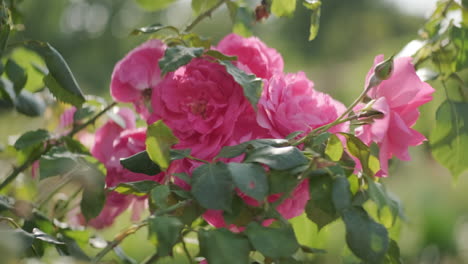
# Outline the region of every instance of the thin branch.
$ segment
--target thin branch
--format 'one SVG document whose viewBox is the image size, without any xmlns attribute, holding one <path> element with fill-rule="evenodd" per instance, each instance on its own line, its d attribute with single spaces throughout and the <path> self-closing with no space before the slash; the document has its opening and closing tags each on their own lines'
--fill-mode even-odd
<svg viewBox="0 0 468 264">
<path fill-rule="evenodd" d="M 204 12 L 194 19 L 194 21 L 189 25 L 188 25 L 184 31 L 186 32 L 190 32 L 194 27 L 204 19 L 207 17 L 210 17 L 212 13 L 213 12 L 220 7 L 223 3 L 227 2 L 227 0 L 220 0 L 218 3 L 211 8 Z"/>
</svg>

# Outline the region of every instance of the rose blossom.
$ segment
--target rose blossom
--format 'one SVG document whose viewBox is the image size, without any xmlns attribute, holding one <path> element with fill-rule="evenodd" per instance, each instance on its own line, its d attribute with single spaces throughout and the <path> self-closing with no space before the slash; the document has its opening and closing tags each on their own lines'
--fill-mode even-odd
<svg viewBox="0 0 468 264">
<path fill-rule="evenodd" d="M 229 34 L 218 43 L 217 50 L 229 56 L 237 56 L 238 59 L 236 65 L 240 68 L 252 73 L 261 78 L 268 79 L 277 73 L 282 73 L 284 65 L 282 57 L 276 50 L 265 45 L 262 41 L 255 37 L 244 38 L 235 34 Z"/>
<path fill-rule="evenodd" d="M 379 119 L 375 119 L 373 123 L 369 125 L 363 125 L 355 130 L 356 135 L 365 143 L 369 145 L 373 142 L 377 143 L 380 149 L 379 157 L 381 169 L 376 176 L 387 176 L 388 172 L 388 160 L 395 156 L 402 160 L 411 160 L 408 151 L 408 147 L 419 145 L 426 139 L 422 134 L 411 128 L 415 123 L 419 116 L 419 112 L 418 107 L 432 100 L 432 94 L 434 90 L 430 85 L 420 80 L 416 73 L 410 57 L 394 59 L 394 72 L 388 80 L 384 80 L 378 85 L 370 89 L 368 96 L 376 101 L 371 107 L 383 113 L 383 118 Z M 368 85 L 375 66 L 383 60 L 383 55 L 378 55 L 374 61 L 374 65 L 369 72 L 366 79 Z M 355 111 L 359 110 L 365 106 L 363 104 L 356 106 Z"/>
<path fill-rule="evenodd" d="M 151 39 L 136 48 L 130 52 L 121 60 L 116 64 L 112 75 L 110 89 L 112 97 L 117 101 L 122 102 L 129 102 L 134 103 L 137 112 L 141 114 L 146 119 L 150 112 L 147 108 L 147 102 L 149 101 L 151 93 L 151 88 L 156 85 L 161 81 L 161 71 L 158 62 L 164 55 L 166 45 L 159 40 L 155 39 Z"/>
<path fill-rule="evenodd" d="M 162 119 L 173 131 L 175 135 L 180 141 L 175 147 L 179 149 L 190 148 L 194 156 L 204 159 L 211 159 L 218 153 L 222 146 L 230 145 L 240 140 L 246 139 L 258 138 L 268 132 L 257 125 L 253 116 L 253 109 L 249 102 L 244 96 L 242 87 L 227 73 L 225 67 L 204 59 L 194 59 L 190 63 L 167 75 L 165 79 L 153 89 L 152 103 L 153 115 L 149 118 L 150 123 Z M 239 133 L 236 129 L 244 131 L 247 126 L 248 134 Z"/>
<path fill-rule="evenodd" d="M 345 106 L 327 94 L 314 90 L 312 81 L 308 80 L 306 76 L 302 71 L 296 74 L 278 74 L 265 82 L 264 89 L 258 104 L 257 120 L 260 125 L 269 130 L 272 135 L 276 138 L 284 138 L 289 134 L 296 131 L 310 132 L 313 129 L 331 123 L 342 113 L 346 110 Z M 332 132 L 346 131 L 348 124 L 342 124 L 329 129 Z"/>
</svg>

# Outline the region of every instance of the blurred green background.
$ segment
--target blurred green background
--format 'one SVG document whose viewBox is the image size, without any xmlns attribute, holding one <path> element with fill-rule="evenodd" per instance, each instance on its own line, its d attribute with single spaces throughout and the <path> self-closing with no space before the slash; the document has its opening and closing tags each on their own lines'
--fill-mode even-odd
<svg viewBox="0 0 468 264">
<path fill-rule="evenodd" d="M 417 33 L 424 21 L 423 12 L 433 5 L 433 1 L 399 1 L 399 9 L 392 1 L 362 0 L 347 1 L 339 0 L 323 0 L 320 32 L 314 41 L 308 43 L 309 12 L 299 5 L 293 18 L 271 18 L 254 26 L 254 33 L 270 46 L 275 48 L 284 56 L 286 72 L 304 71 L 315 84 L 315 88 L 328 93 L 348 105 L 361 91 L 366 73 L 371 66 L 375 55 L 383 53 L 387 56 L 398 53 L 408 42 L 417 37 Z M 145 40 L 147 36 L 128 36 L 132 29 L 156 23 L 184 26 L 191 20 L 190 1 L 180 0 L 163 12 L 150 13 L 141 9 L 131 0 L 32 0 L 23 2 L 20 7 L 25 16 L 24 22 L 25 30 L 15 35 L 13 41 L 36 39 L 49 42 L 59 50 L 68 62 L 82 88 L 86 94 L 97 94 L 110 100 L 108 88 L 113 65 L 131 49 Z M 405 263 L 468 263 L 468 174 L 454 181 L 449 173 L 431 158 L 429 146 L 425 144 L 411 150 L 412 162 L 402 162 L 395 160 L 392 164 L 390 177 L 384 180 L 389 190 L 401 199 L 407 216 L 406 222 L 400 222 L 392 230 L 392 237 L 398 238 Z M 343 224 L 338 222 L 318 232 L 315 226 L 304 217 L 293 219 L 300 241 L 310 246 L 327 249 L 329 254 L 315 259 L 316 263 L 326 263 L 353 262 L 352 258 L 342 257 L 351 254 L 343 249 L 344 241 Z M 0 145 L 8 145 L 9 136 L 40 127 L 46 127 L 54 116 L 52 112 L 46 112 L 45 118 L 29 118 L 0 108 Z M 230 32 L 232 26 L 226 9 L 222 9 L 196 27 L 195 32 L 213 38 L 214 43 Z M 427 136 L 432 131 L 435 110 L 444 96 L 438 83 L 431 83 L 436 90 L 437 99 L 423 107 L 417 129 Z M 139 231 L 136 235 L 124 242 L 123 247 L 128 254 L 139 260 L 152 253 L 154 249 L 146 240 L 146 231 Z M 102 233 L 109 240 L 119 230 L 128 224 L 129 215 L 119 217 L 121 223 Z M 11 160 L 0 160 L 0 176 L 9 171 Z M 254 7 L 261 1 L 247 1 Z M 167 263 L 175 263 L 168 258 Z"/>
</svg>

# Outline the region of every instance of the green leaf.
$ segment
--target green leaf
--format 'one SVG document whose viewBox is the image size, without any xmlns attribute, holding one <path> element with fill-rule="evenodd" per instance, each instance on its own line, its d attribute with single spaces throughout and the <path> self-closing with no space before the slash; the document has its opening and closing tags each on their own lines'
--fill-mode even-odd
<svg viewBox="0 0 468 264">
<path fill-rule="evenodd" d="M 9 25 L 4 25 L 1 27 L 0 34 L 0 57 L 4 55 L 3 54 L 7 45 L 11 29 Z"/>
<path fill-rule="evenodd" d="M 455 26 L 454 25 L 451 29 L 450 34 L 450 38 L 453 43 L 456 47 L 457 51 L 456 56 L 452 62 L 453 63 L 455 64 L 454 71 L 459 71 L 468 67 L 468 46 L 466 40 L 468 37 L 468 29 L 465 27 L 460 28 Z"/>
<path fill-rule="evenodd" d="M 109 190 L 115 191 L 122 194 L 131 194 L 139 196 L 143 196 L 148 194 L 152 189 L 159 185 L 161 185 L 157 182 L 148 180 L 147 180 L 142 181 L 128 182 L 118 184 L 116 187 L 109 188 Z"/>
<path fill-rule="evenodd" d="M 292 190 L 297 186 L 297 179 L 296 174 L 289 170 L 269 170 L 268 174 L 269 188 L 269 194 L 287 193 Z"/>
<path fill-rule="evenodd" d="M 396 241 L 392 240 L 390 240 L 389 246 L 383 262 L 385 264 L 402 264 L 403 262 L 400 255 L 400 250 L 398 245 Z"/>
<path fill-rule="evenodd" d="M 136 0 L 137 3 L 144 9 L 148 11 L 152 11 L 152 12 L 161 10 L 166 8 L 176 0 Z"/>
<path fill-rule="evenodd" d="M 34 131 L 29 131 L 20 136 L 16 142 L 15 141 L 14 147 L 18 150 L 24 149 L 31 146 L 38 144 L 42 144 L 51 137 L 48 131 L 43 129 L 39 129 Z"/>
<path fill-rule="evenodd" d="M 78 121 L 83 120 L 90 117 L 95 114 L 97 108 L 89 106 L 84 106 L 84 107 L 77 109 L 73 115 L 73 121 Z"/>
<path fill-rule="evenodd" d="M 204 12 L 205 12 L 216 5 L 218 2 L 218 0 L 192 0 L 191 6 L 195 17 Z"/>
<path fill-rule="evenodd" d="M 381 166 L 377 165 L 379 161 L 371 156 L 369 147 L 365 144 L 358 138 L 352 134 L 344 133 L 339 133 L 346 138 L 347 149 L 352 155 L 360 160 L 362 168 L 365 174 L 372 177 L 377 171 L 376 170 Z"/>
<path fill-rule="evenodd" d="M 40 161 L 39 171 L 41 180 L 50 177 L 67 173 L 72 169 L 78 165 L 78 160 L 84 156 L 84 155 L 72 153 L 62 147 L 55 147 L 49 150 L 47 154 L 41 156 Z"/>
<path fill-rule="evenodd" d="M 336 175 L 333 181 L 332 194 L 332 198 L 334 206 L 338 212 L 342 212 L 352 206 L 352 194 L 350 189 L 350 185 L 347 178 L 343 175 Z"/>
<path fill-rule="evenodd" d="M 260 202 L 262 202 L 268 193 L 268 182 L 266 174 L 264 169 L 261 165 L 255 164 L 233 163 L 228 163 L 227 165 L 230 172 L 233 180 L 237 188 L 238 188 L 245 194 L 255 199 Z"/>
<path fill-rule="evenodd" d="M 338 214 L 333 203 L 332 194 L 333 185 L 333 181 L 330 175 L 326 174 L 324 175 L 319 175 L 309 178 L 309 185 L 310 195 L 311 199 L 307 203 L 305 211 L 309 219 L 315 223 L 316 223 L 319 230 L 330 223 L 334 221 L 338 218 Z"/>
<path fill-rule="evenodd" d="M 153 34 L 159 32 L 159 31 L 168 30 L 172 31 L 178 35 L 179 34 L 179 30 L 176 27 L 172 26 L 164 26 L 160 24 L 156 24 L 145 27 L 143 27 L 133 30 L 131 34 L 133 35 L 148 34 Z"/>
<path fill-rule="evenodd" d="M 434 157 L 439 163 L 448 168 L 454 177 L 458 176 L 463 172 L 468 169 L 468 164 L 465 159 L 468 155 L 468 126 L 465 125 L 468 124 L 468 103 L 458 102 L 446 100 L 441 104 L 436 113 L 436 124 L 433 130 L 429 141 L 431 145 L 432 153 Z"/>
<path fill-rule="evenodd" d="M 241 264 L 250 263 L 249 259 L 250 247 L 249 241 L 243 235 L 232 233 L 223 227 L 219 229 L 207 230 L 201 229 L 198 234 L 200 245 L 200 254 L 205 257 L 210 264 Z"/>
<path fill-rule="evenodd" d="M 51 244 L 62 245 L 65 243 L 58 240 L 58 239 L 49 235 L 37 228 L 34 228 L 33 231 L 34 238 Z"/>
<path fill-rule="evenodd" d="M 290 225 L 277 228 L 265 227 L 256 222 L 252 222 L 246 227 L 245 233 L 248 237 L 253 247 L 265 256 L 275 259 L 283 257 L 288 257 L 295 253 L 299 249 L 299 245 L 295 236 L 294 231 Z"/>
<path fill-rule="evenodd" d="M 252 105 L 255 110 L 257 109 L 257 104 L 261 95 L 263 83 L 261 78 L 258 78 L 254 75 L 246 73 L 235 66 L 229 61 L 221 60 L 220 59 L 219 63 L 225 66 L 228 73 L 233 77 L 236 82 L 242 86 L 245 96 L 249 101 Z"/>
<path fill-rule="evenodd" d="M 199 203 L 204 207 L 208 209 L 231 211 L 231 204 L 233 195 L 234 187 L 231 174 L 226 164 L 219 162 L 214 164 L 204 164 L 194 170 L 192 177 L 192 187 L 191 192 Z"/>
<path fill-rule="evenodd" d="M 167 216 L 153 217 L 153 216 L 149 218 L 149 228 L 150 236 L 156 236 L 157 242 L 157 253 L 159 257 L 163 257 L 167 256 L 172 255 L 172 249 L 174 245 L 178 242 L 180 237 L 180 233 L 185 225 L 176 217 Z"/>
<path fill-rule="evenodd" d="M 164 171 L 168 168 L 171 160 L 170 156 L 170 152 L 172 145 L 178 143 L 178 139 L 174 135 L 170 128 L 161 120 L 159 120 L 149 126 L 148 127 L 147 131 L 146 146 L 146 150 L 148 154 L 152 161 L 156 163 Z"/>
<path fill-rule="evenodd" d="M 321 1 L 317 0 L 305 0 L 304 5 L 307 8 L 312 11 L 311 17 L 310 22 L 311 20 L 309 32 L 309 41 L 315 39 L 318 33 L 320 23 L 321 5 Z"/>
<path fill-rule="evenodd" d="M 9 103 L 10 106 L 13 106 L 15 102 L 16 98 L 16 95 L 14 90 L 13 85 L 8 79 L 2 77 L 1 79 L 0 77 L 0 99 L 1 99 Z"/>
<path fill-rule="evenodd" d="M 389 246 L 389 240 L 388 233 L 385 227 L 373 220 L 362 207 L 351 207 L 341 213 L 342 214 L 346 229 L 346 241 L 348 246 L 355 255 L 367 263 L 380 263 L 383 259 Z"/>
<path fill-rule="evenodd" d="M 137 173 L 141 173 L 152 176 L 157 174 L 161 172 L 161 171 L 160 167 L 151 160 L 146 150 L 135 154 L 127 158 L 123 158 L 119 160 L 122 166 L 130 171 Z"/>
<path fill-rule="evenodd" d="M 6 64 L 5 66 L 5 70 L 8 77 L 13 83 L 16 94 L 19 94 L 24 87 L 26 83 L 28 77 L 25 70 L 14 61 L 10 59 L 8 59 Z"/>
<path fill-rule="evenodd" d="M 268 166 L 273 169 L 280 170 L 286 170 L 303 165 L 308 163 L 308 159 L 304 156 L 300 150 L 295 147 L 291 146 L 285 147 L 278 147 L 265 146 L 255 150 L 248 154 L 247 159 L 246 157 L 245 162 L 256 162 L 264 164 Z"/>
<path fill-rule="evenodd" d="M 398 216 L 402 218 L 405 218 L 401 204 L 398 200 L 389 194 L 385 188 L 381 183 L 375 182 L 372 179 L 368 178 L 368 186 L 369 186 L 368 190 L 369 198 L 373 200 L 377 205 L 379 209 L 379 216 L 382 209 L 387 206 L 389 208 L 392 215 L 392 225 L 396 222 Z"/>
<path fill-rule="evenodd" d="M 161 74 L 164 75 L 169 72 L 175 71 L 180 67 L 189 63 L 193 59 L 202 56 L 205 48 L 191 47 L 187 47 L 179 45 L 175 46 L 166 48 L 165 54 L 163 58 L 159 60 L 159 66 L 161 69 Z"/>
<path fill-rule="evenodd" d="M 328 140 L 328 143 L 325 150 L 325 154 L 333 161 L 339 161 L 341 158 L 344 150 L 341 142 L 337 136 L 333 134 L 331 134 Z"/>
<path fill-rule="evenodd" d="M 23 90 L 16 98 L 14 102 L 15 107 L 17 111 L 25 115 L 32 117 L 40 116 L 44 113 L 46 106 L 42 98 L 41 98 L 37 95 L 25 90 Z"/>
<path fill-rule="evenodd" d="M 26 47 L 27 47 L 35 51 L 42 56 L 49 70 L 49 74 L 43 78 L 45 84 L 58 100 L 71 104 L 77 107 L 81 106 L 85 100 L 84 96 L 69 67 L 59 52 L 48 43 L 46 43 L 35 41 L 30 41 L 26 43 Z"/>
<path fill-rule="evenodd" d="M 265 146 L 272 146 L 279 147 L 283 145 L 288 143 L 288 141 L 283 139 L 255 139 L 257 140 L 253 140 L 242 143 L 238 145 L 232 146 L 226 146 L 222 148 L 220 152 L 216 157 L 217 158 L 233 158 L 238 156 L 246 152 L 247 150 L 252 149 L 259 148 Z"/>
<path fill-rule="evenodd" d="M 104 206 L 106 201 L 105 184 L 105 175 L 100 172 L 99 169 L 92 164 L 88 164 L 89 171 L 86 173 L 88 182 L 84 186 L 80 208 L 83 215 L 87 221 L 94 218 L 98 216 L 102 210 Z"/>
<path fill-rule="evenodd" d="M 183 159 L 189 157 L 190 155 L 191 150 L 189 149 L 171 149 L 170 152 L 170 159 L 171 161 Z"/>
<path fill-rule="evenodd" d="M 296 8 L 296 0 L 272 0 L 271 11 L 274 15 L 278 17 L 287 16 L 292 16 Z"/>
<path fill-rule="evenodd" d="M 151 190 L 150 195 L 151 199 L 157 207 L 158 208 L 164 209 L 168 207 L 168 198 L 171 193 L 170 188 L 166 185 L 160 185 L 155 187 Z"/>
<path fill-rule="evenodd" d="M 216 50 L 213 50 L 212 49 L 205 51 L 205 53 L 204 54 L 211 57 L 221 60 L 228 61 L 233 61 L 237 60 L 237 56 L 229 56 L 222 53 Z"/>
<path fill-rule="evenodd" d="M 244 37 L 248 37 L 252 36 L 252 27 L 254 23 L 254 12 L 248 8 L 246 7 L 237 7 L 237 5 L 233 4 L 228 4 L 228 6 L 231 10 L 235 10 L 232 13 L 234 14 L 233 23 L 233 27 L 232 32 Z"/>
</svg>

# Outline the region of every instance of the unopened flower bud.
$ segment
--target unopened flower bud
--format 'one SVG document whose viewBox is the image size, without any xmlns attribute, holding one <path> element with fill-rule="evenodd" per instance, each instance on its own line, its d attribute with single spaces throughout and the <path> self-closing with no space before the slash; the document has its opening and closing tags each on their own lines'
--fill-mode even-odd
<svg viewBox="0 0 468 264">
<path fill-rule="evenodd" d="M 394 63 L 393 56 L 388 59 L 378 64 L 374 69 L 374 76 L 379 79 L 383 81 L 384 80 L 386 80 L 390 78 L 393 72 L 394 67 Z"/>
</svg>

